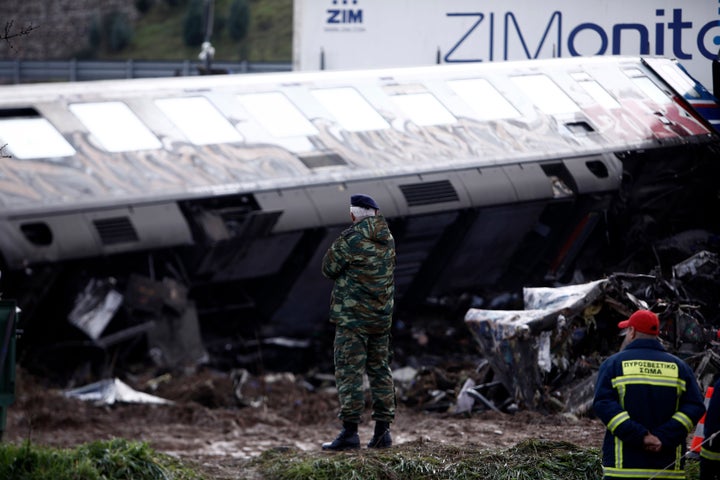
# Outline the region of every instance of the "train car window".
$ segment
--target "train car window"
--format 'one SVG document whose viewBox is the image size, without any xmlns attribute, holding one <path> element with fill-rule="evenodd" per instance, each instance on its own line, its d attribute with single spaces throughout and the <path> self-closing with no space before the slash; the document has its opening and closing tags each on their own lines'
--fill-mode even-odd
<svg viewBox="0 0 720 480">
<path fill-rule="evenodd" d="M 44 118 L 38 118 L 20 117 L 14 118 L 3 115 L 0 118 L 0 145 L 6 145 L 6 150 L 14 157 L 21 159 L 54 158 L 71 156 L 76 153 L 74 148 L 69 144 L 58 130 Z"/>
<path fill-rule="evenodd" d="M 421 93 L 419 94 L 410 94 L 394 95 L 390 97 L 393 103 L 409 118 L 416 124 L 422 126 L 428 126 L 455 123 L 456 119 L 435 96 L 429 93 Z"/>
<path fill-rule="evenodd" d="M 340 124 L 346 131 L 362 131 L 377 130 L 389 128 L 389 124 L 384 119 L 360 94 L 358 91 L 350 87 L 333 88 L 312 90 L 312 94 L 322 105 Z"/>
<path fill-rule="evenodd" d="M 578 112 L 580 108 L 555 82 L 545 75 L 541 74 L 533 74 L 535 75 L 514 76 L 511 79 L 523 92 L 540 110 L 549 115 L 561 114 Z"/>
<path fill-rule="evenodd" d="M 347 166 L 347 162 L 339 154 L 332 152 L 320 152 L 311 154 L 301 155 L 298 157 L 305 165 L 308 169 L 317 169 L 325 167 Z"/>
<path fill-rule="evenodd" d="M 649 78 L 641 71 L 637 69 L 626 69 L 625 73 L 638 88 L 648 97 L 656 103 L 660 105 L 671 103 L 671 100 L 667 94 L 662 90 Z"/>
<path fill-rule="evenodd" d="M 157 138 L 130 109 L 126 104 L 118 101 L 70 104 L 69 109 L 83 124 L 91 133 L 104 149 L 110 152 L 116 152 L 131 151 L 161 148 L 161 143 Z"/>
<path fill-rule="evenodd" d="M 668 95 L 664 92 L 651 80 L 647 77 L 643 76 L 644 77 L 633 77 L 632 80 L 634 84 L 644 92 L 644 94 L 660 105 L 666 104 L 672 102 Z"/>
<path fill-rule="evenodd" d="M 0 118 L 19 118 L 23 117 L 32 118 L 39 118 L 40 116 L 39 112 L 35 108 L 29 107 L 19 107 L 15 108 L 8 108 L 0 109 Z"/>
<path fill-rule="evenodd" d="M 202 145 L 224 143 L 241 142 L 244 138 L 235 128 L 206 97 L 188 97 L 186 98 L 173 98 L 159 99 L 154 102 L 157 106 L 185 136 L 189 141 L 196 145 Z"/>
<path fill-rule="evenodd" d="M 284 94 L 277 92 L 270 92 L 256 94 L 238 95 L 238 100 L 252 117 L 259 122 L 262 127 L 275 137 L 289 137 L 314 135 L 318 133 L 316 129 L 312 124 Z"/>
<path fill-rule="evenodd" d="M 571 74 L 572 78 L 576 80 L 583 90 L 598 104 L 609 109 L 620 108 L 620 104 L 616 100 L 609 92 L 596 81 L 590 77 L 586 72 L 579 72 Z"/>
<path fill-rule="evenodd" d="M 519 111 L 492 86 L 489 81 L 482 79 L 465 79 L 463 80 L 453 80 L 447 82 L 448 86 L 476 113 L 477 118 L 484 120 L 492 120 L 510 118 L 515 118 L 520 116 Z"/>
<path fill-rule="evenodd" d="M 690 97 L 700 99 L 701 95 L 696 88 L 695 83 L 681 67 L 674 63 L 658 63 L 655 59 L 650 58 L 643 60 L 648 63 L 662 75 L 663 79 L 667 81 L 680 95 L 686 98 Z"/>
</svg>

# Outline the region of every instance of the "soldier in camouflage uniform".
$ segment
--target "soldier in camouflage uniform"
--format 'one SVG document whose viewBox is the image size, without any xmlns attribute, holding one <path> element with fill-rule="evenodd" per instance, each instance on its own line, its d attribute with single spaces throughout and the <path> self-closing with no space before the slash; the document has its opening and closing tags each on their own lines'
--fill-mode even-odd
<svg viewBox="0 0 720 480">
<path fill-rule="evenodd" d="M 386 448 L 392 445 L 390 426 L 395 416 L 395 391 L 389 362 L 390 352 L 390 333 L 394 303 L 395 246 L 393 237 L 383 216 L 378 213 L 379 207 L 370 196 L 358 194 L 351 197 L 350 213 L 353 224 L 336 239 L 325 254 L 322 264 L 322 274 L 334 282 L 329 320 L 336 324 L 334 347 L 335 374 L 340 404 L 339 418 L 343 421 L 343 429 L 335 441 L 322 444 L 323 450 L 342 450 L 359 448 L 358 426 L 364 407 L 363 375 L 367 373 L 371 391 L 373 418 L 376 423 L 373 437 L 367 448 Z"/>
</svg>

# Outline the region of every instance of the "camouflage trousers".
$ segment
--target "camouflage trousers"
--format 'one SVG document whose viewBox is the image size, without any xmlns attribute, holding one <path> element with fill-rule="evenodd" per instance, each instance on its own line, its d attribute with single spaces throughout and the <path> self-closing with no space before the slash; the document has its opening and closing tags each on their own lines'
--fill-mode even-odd
<svg viewBox="0 0 720 480">
<path fill-rule="evenodd" d="M 360 423 L 365 404 L 365 397 L 363 387 L 364 373 L 368 375 L 372 402 L 372 417 L 375 421 L 392 422 L 395 415 L 395 393 L 392 372 L 389 365 L 390 349 L 390 334 L 363 334 L 348 328 L 337 326 L 335 334 L 334 351 L 335 375 L 340 404 L 339 418 L 346 422 Z"/>
</svg>

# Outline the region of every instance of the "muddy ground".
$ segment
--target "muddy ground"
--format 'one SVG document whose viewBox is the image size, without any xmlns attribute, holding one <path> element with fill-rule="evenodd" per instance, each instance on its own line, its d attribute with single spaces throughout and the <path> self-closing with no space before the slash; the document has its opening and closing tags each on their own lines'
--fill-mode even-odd
<svg viewBox="0 0 720 480">
<path fill-rule="evenodd" d="M 313 386 L 308 380 L 291 374 L 273 374 L 249 377 L 236 396 L 232 375 L 201 368 L 195 372 L 151 377 L 141 375 L 124 380 L 134 388 L 173 401 L 171 405 L 130 404 L 96 405 L 91 402 L 66 397 L 61 390 L 46 386 L 42 380 L 23 371 L 18 371 L 16 401 L 7 412 L 7 427 L 3 440 L 7 442 L 30 440 L 34 443 L 66 448 L 92 441 L 119 437 L 148 442 L 151 447 L 195 464 L 211 479 L 243 478 L 246 461 L 266 450 L 281 447 L 292 447 L 306 451 L 320 451 L 321 442 L 333 439 L 340 427 L 336 418 L 338 402 L 333 388 L 321 385 Z M 431 448 L 434 443 L 473 444 L 493 449 L 508 447 L 528 438 L 562 440 L 588 447 L 599 447 L 604 429 L 596 419 L 534 413 L 523 411 L 510 414 L 478 410 L 460 415 L 445 411 L 433 411 L 401 401 L 392 431 L 395 445 L 419 441 Z M 367 442 L 371 436 L 372 422 L 366 421 L 360 427 L 361 441 Z"/>
</svg>

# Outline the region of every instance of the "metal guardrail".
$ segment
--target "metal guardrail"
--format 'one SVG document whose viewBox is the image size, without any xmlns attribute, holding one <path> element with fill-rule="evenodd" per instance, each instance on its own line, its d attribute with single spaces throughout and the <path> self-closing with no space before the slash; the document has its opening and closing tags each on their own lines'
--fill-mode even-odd
<svg viewBox="0 0 720 480">
<path fill-rule="evenodd" d="M 0 84 L 10 84 L 64 81 L 80 81 L 114 79 L 145 78 L 200 75 L 205 64 L 197 61 L 144 61 L 138 60 L 116 61 L 80 61 L 76 60 L 62 61 L 7 60 L 0 60 Z M 213 62 L 211 66 L 214 72 L 223 73 L 257 73 L 290 71 L 292 67 L 291 63 L 241 62 Z"/>
</svg>

